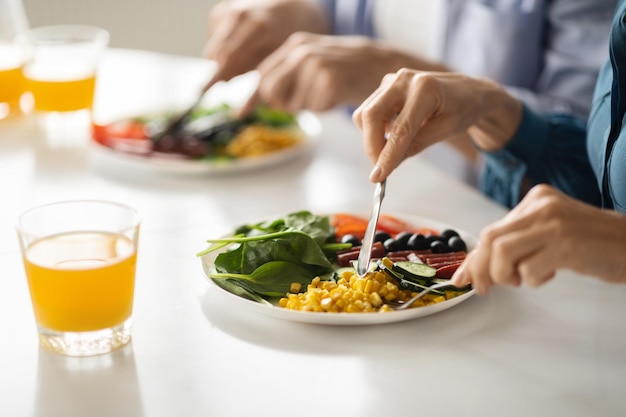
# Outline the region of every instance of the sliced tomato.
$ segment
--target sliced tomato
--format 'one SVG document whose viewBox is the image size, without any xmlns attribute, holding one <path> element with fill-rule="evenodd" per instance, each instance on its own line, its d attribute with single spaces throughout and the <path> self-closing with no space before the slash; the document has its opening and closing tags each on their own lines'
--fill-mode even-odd
<svg viewBox="0 0 626 417">
<path fill-rule="evenodd" d="M 92 131 L 93 138 L 98 142 L 103 143 L 107 140 L 112 139 L 148 139 L 149 137 L 144 124 L 136 121 L 129 120 L 125 120 L 103 125 L 93 124 Z"/>
<path fill-rule="evenodd" d="M 367 225 L 368 219 L 355 215 L 344 213 L 338 213 L 332 216 L 331 223 L 335 229 L 335 233 L 338 239 L 349 234 L 353 235 L 360 239 L 364 236 Z"/>
<path fill-rule="evenodd" d="M 338 239 L 348 234 L 352 234 L 360 239 L 364 236 L 367 225 L 368 219 L 356 215 L 345 213 L 338 213 L 333 216 L 331 223 L 335 228 L 335 232 Z M 439 231 L 433 228 L 421 227 L 416 227 L 398 218 L 388 214 L 380 214 L 378 222 L 377 229 L 388 233 L 393 236 L 401 232 L 405 231 L 422 234 L 426 236 L 431 235 L 438 235 Z"/>
</svg>

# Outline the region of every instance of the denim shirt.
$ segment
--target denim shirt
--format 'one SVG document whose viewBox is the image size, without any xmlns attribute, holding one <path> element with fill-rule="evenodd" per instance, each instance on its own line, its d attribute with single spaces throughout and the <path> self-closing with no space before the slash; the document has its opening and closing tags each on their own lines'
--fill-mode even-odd
<svg viewBox="0 0 626 417">
<path fill-rule="evenodd" d="M 512 140 L 503 151 L 484 154 L 487 161 L 481 187 L 483 191 L 509 207 L 517 203 L 520 197 L 521 180 L 525 175 L 533 184 L 548 183 L 581 200 L 626 213 L 626 129 L 622 128 L 626 110 L 626 0 L 620 0 L 613 21 L 609 46 L 609 59 L 603 67 L 596 83 L 590 116 L 586 126 L 574 118 L 559 116 L 539 116 L 525 109 L 521 124 Z"/>
<path fill-rule="evenodd" d="M 522 120 L 514 136 L 503 150 L 495 152 L 482 152 L 484 157 L 484 166 L 479 185 L 482 192 L 507 207 L 513 207 L 521 200 L 523 184 L 530 187 L 542 183 L 550 184 L 571 196 L 594 205 L 599 205 L 600 201 L 599 189 L 586 152 L 586 130 L 584 121 L 571 115 L 539 115 L 524 107 Z M 524 184 L 525 178 L 529 183 Z"/>
<path fill-rule="evenodd" d="M 609 46 L 610 56 L 609 60 L 603 68 L 596 85 L 592 111 L 587 128 L 587 148 L 592 168 L 597 179 L 597 183 L 602 193 L 602 206 L 626 213 L 626 128 L 624 128 L 624 120 L 626 113 L 626 1 L 620 0 L 613 22 Z"/>
</svg>

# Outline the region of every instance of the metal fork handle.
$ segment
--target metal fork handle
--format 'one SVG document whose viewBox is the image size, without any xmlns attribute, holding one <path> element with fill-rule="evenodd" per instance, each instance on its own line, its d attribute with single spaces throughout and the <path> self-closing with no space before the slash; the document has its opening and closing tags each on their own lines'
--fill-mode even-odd
<svg viewBox="0 0 626 417">
<path fill-rule="evenodd" d="M 423 290 L 418 294 L 413 297 L 395 309 L 398 310 L 403 310 L 408 308 L 418 300 L 422 298 L 433 290 L 447 286 L 451 286 L 451 284 L 447 282 L 442 282 L 433 285 Z"/>
<path fill-rule="evenodd" d="M 376 184 L 373 200 L 372 211 L 370 216 L 357 261 L 357 265 L 356 270 L 359 277 L 364 276 L 368 270 L 371 257 L 371 253 L 382 202 L 385 194 L 386 184 L 386 179 L 381 182 Z"/>
</svg>

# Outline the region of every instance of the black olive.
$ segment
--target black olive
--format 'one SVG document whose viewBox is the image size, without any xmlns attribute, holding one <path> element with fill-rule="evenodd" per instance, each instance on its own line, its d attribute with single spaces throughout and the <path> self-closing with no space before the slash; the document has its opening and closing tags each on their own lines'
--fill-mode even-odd
<svg viewBox="0 0 626 417">
<path fill-rule="evenodd" d="M 452 229 L 446 229 L 442 231 L 440 235 L 442 237 L 446 240 L 450 239 L 452 237 L 457 236 L 457 237 L 459 236 L 458 232 Z"/>
<path fill-rule="evenodd" d="M 354 235 L 350 234 L 345 234 L 341 239 L 341 243 L 348 243 L 352 244 L 353 247 L 362 245 L 361 244 L 361 242 L 359 238 Z"/>
<path fill-rule="evenodd" d="M 398 246 L 398 250 L 404 250 L 408 249 L 408 242 L 412 235 L 412 233 L 407 231 L 403 231 L 403 232 L 398 233 L 395 237 Z"/>
<path fill-rule="evenodd" d="M 429 246 L 433 244 L 431 243 L 437 242 L 447 243 L 447 239 L 439 235 L 429 235 L 425 237 L 425 238 L 428 243 Z"/>
<path fill-rule="evenodd" d="M 448 241 L 448 246 L 454 251 L 461 251 L 466 252 L 467 248 L 466 244 L 463 240 L 463 239 L 458 236 L 452 236 Z"/>
<path fill-rule="evenodd" d="M 400 250 L 400 248 L 397 240 L 393 238 L 389 238 L 383 242 L 383 245 L 387 253 L 388 252 L 392 252 Z"/>
<path fill-rule="evenodd" d="M 427 240 L 425 236 L 421 234 L 412 234 L 407 243 L 408 248 L 412 250 L 424 250 L 429 248 L 431 242 L 427 241 Z"/>
<path fill-rule="evenodd" d="M 386 240 L 391 238 L 391 235 L 388 233 L 381 230 L 377 230 L 374 235 L 374 241 L 377 242 L 385 242 Z"/>
<path fill-rule="evenodd" d="M 430 248 L 433 253 L 446 253 L 451 251 L 451 248 L 445 243 L 439 240 L 436 240 L 431 243 Z"/>
</svg>

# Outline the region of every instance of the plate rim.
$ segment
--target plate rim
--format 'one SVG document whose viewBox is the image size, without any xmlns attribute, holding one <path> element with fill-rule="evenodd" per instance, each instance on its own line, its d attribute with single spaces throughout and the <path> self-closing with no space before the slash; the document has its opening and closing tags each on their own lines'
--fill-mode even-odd
<svg viewBox="0 0 626 417">
<path fill-rule="evenodd" d="M 201 266 L 204 277 L 213 288 L 217 288 L 219 293 L 229 299 L 233 299 L 241 305 L 254 310 L 267 316 L 294 322 L 325 325 L 372 325 L 399 322 L 429 316 L 449 309 L 467 300 L 476 294 L 474 289 L 452 299 L 444 302 L 418 308 L 412 308 L 398 311 L 384 312 L 353 313 L 341 312 L 332 313 L 310 312 L 286 309 L 271 305 L 257 302 L 234 294 L 219 286 L 209 275 L 206 268 L 210 258 L 217 256 L 221 252 L 217 251 L 201 256 Z M 451 224 L 420 216 L 401 213 L 383 212 L 410 223 L 415 226 L 432 227 L 442 230 L 446 228 L 451 228 L 457 231 L 466 242 L 470 248 L 476 246 L 477 238 L 466 231 Z M 333 214 L 319 214 L 331 216 Z"/>
</svg>

